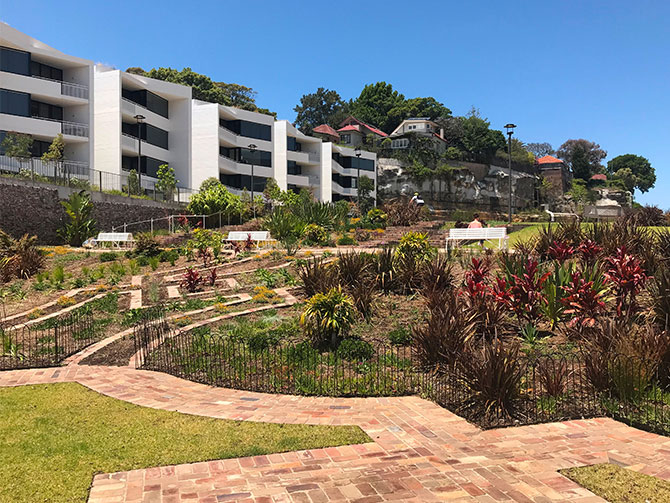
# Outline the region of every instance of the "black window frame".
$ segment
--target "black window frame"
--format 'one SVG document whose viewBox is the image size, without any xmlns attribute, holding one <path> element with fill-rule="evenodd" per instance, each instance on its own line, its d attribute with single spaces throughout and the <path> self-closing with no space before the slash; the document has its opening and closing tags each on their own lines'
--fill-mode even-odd
<svg viewBox="0 0 670 503">
<path fill-rule="evenodd" d="M 31 117 L 31 95 L 28 93 L 4 89 L 0 89 L 0 113 L 11 115 L 26 117 Z M 19 105 L 19 98 L 21 98 L 24 102 Z M 24 110 L 20 110 L 21 106 Z"/>
<path fill-rule="evenodd" d="M 221 118 L 219 120 L 220 126 L 231 131 L 240 136 L 267 141 L 272 141 L 272 126 L 244 120 L 229 120 Z"/>
<path fill-rule="evenodd" d="M 3 46 L 0 46 L 0 71 L 21 75 L 30 76 L 31 74 L 31 53 L 26 51 L 19 50 Z M 25 58 L 20 63 L 19 58 Z"/>
<path fill-rule="evenodd" d="M 122 88 L 122 97 L 159 115 L 169 120 L 169 101 L 154 93 L 145 89 L 133 90 Z"/>
</svg>

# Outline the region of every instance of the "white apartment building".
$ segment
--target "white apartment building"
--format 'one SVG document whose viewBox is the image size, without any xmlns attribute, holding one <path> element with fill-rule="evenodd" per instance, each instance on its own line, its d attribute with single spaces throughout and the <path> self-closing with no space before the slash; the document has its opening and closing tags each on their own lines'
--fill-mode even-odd
<svg viewBox="0 0 670 503">
<path fill-rule="evenodd" d="M 253 173 L 253 190 L 255 194 L 263 191 L 269 178 L 274 178 L 280 189 L 298 191 L 303 188 L 311 190 L 315 197 L 322 201 L 336 201 L 343 198 L 355 198 L 357 191 L 358 165 L 361 176 L 366 175 L 376 181 L 375 170 L 376 154 L 339 146 L 303 134 L 286 120 L 275 121 L 272 116 L 211 103 L 192 100 L 192 154 L 193 188 L 197 190 L 205 179 L 217 178 L 235 194 L 239 194 L 245 189 L 251 193 Z"/>
<path fill-rule="evenodd" d="M 118 176 L 119 184 L 123 184 L 132 169 L 139 174 L 143 188 L 150 188 L 156 180 L 156 173 L 160 165 L 166 164 L 174 169 L 179 187 L 192 187 L 191 154 L 191 87 L 128 73 L 101 65 L 96 65 L 94 77 L 95 83 L 95 111 L 93 124 L 96 132 L 94 141 L 96 170 Z"/>
<path fill-rule="evenodd" d="M 93 62 L 65 54 L 19 31 L 0 21 L 0 143 L 8 132 L 22 133 L 32 137 L 32 156 L 37 159 L 31 163 L 32 168 L 45 171 L 50 167 L 41 165 L 39 159 L 59 133 L 63 135 L 65 145 L 64 156 L 66 161 L 59 166 L 73 174 L 86 173 L 94 158 L 94 137 L 92 128 L 94 107 L 93 84 Z M 17 171 L 17 162 L 0 154 L 0 170 Z"/>
<path fill-rule="evenodd" d="M 192 99 L 192 91 L 190 87 L 125 72 L 86 60 L 66 55 L 0 22 L 0 140 L 10 131 L 32 135 L 34 157 L 41 157 L 57 134 L 62 133 L 65 143 L 65 165 L 70 173 L 89 180 L 92 185 L 103 189 L 130 190 L 129 173 L 134 169 L 145 192 L 151 194 L 159 166 L 166 164 L 174 169 L 179 187 L 198 190 L 203 181 L 211 177 L 216 178 L 238 195 L 245 189 L 255 193 L 262 193 L 269 178 L 274 178 L 281 190 L 309 189 L 317 199 L 326 202 L 357 197 L 358 177 L 365 175 L 374 180 L 376 193 L 376 154 L 331 143 L 302 133 L 286 120 L 276 121 L 272 116 Z M 0 170 L 20 170 L 21 163 L 0 153 Z M 363 124 L 350 117 L 347 123 Z"/>
</svg>

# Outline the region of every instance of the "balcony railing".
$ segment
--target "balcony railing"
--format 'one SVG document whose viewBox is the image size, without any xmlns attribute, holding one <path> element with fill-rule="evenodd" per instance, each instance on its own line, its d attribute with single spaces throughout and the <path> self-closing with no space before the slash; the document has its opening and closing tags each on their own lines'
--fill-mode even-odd
<svg viewBox="0 0 670 503">
<path fill-rule="evenodd" d="M 33 115 L 32 118 L 51 122 L 56 122 L 61 124 L 61 133 L 64 134 L 73 136 L 88 137 L 89 135 L 89 126 L 86 124 L 60 120 Z"/>
<path fill-rule="evenodd" d="M 89 99 L 89 90 L 88 86 L 80 84 L 52 79 L 43 77 L 42 76 L 32 75 L 31 77 L 38 79 L 59 83 L 61 86 L 61 94 L 64 95 L 84 99 Z"/>
</svg>

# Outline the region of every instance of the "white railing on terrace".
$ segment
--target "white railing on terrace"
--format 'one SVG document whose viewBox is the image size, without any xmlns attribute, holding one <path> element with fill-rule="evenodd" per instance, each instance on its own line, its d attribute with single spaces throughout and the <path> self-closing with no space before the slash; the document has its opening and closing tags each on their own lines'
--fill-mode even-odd
<svg viewBox="0 0 670 503">
<path fill-rule="evenodd" d="M 85 99 L 89 99 L 89 90 L 88 86 L 81 84 L 74 83 L 57 80 L 35 75 L 31 75 L 32 78 L 49 81 L 61 84 L 61 94 L 68 96 Z"/>
<path fill-rule="evenodd" d="M 89 137 L 89 127 L 85 124 L 66 121 L 62 121 L 62 133 L 74 136 Z"/>
<path fill-rule="evenodd" d="M 61 133 L 74 136 L 87 137 L 89 136 L 89 126 L 86 124 L 60 120 L 56 119 L 47 118 L 34 115 L 30 118 L 52 122 L 56 122 L 61 124 Z"/>
<path fill-rule="evenodd" d="M 89 99 L 89 91 L 88 87 L 80 84 L 71 83 L 67 82 L 61 82 L 61 94 L 73 97 L 85 99 Z"/>
</svg>

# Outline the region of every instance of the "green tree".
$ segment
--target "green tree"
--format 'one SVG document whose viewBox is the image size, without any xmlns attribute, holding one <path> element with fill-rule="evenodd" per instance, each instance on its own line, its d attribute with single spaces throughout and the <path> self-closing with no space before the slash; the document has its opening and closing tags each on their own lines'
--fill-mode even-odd
<svg viewBox="0 0 670 503">
<path fill-rule="evenodd" d="M 392 85 L 385 82 L 376 82 L 378 83 L 366 85 L 357 98 L 350 102 L 350 114 L 360 120 L 377 127 L 384 131 L 389 132 L 393 131 L 403 120 L 403 107 L 405 100 L 405 96 L 392 89 Z"/>
<path fill-rule="evenodd" d="M 632 154 L 618 155 L 607 163 L 607 172 L 612 178 L 621 180 L 630 192 L 637 188 L 643 193 L 654 187 L 656 180 L 655 170 L 647 158 Z"/>
<path fill-rule="evenodd" d="M 259 108 L 256 103 L 257 92 L 251 88 L 243 85 L 233 83 L 215 82 L 215 85 L 221 89 L 226 97 L 231 106 L 242 109 L 274 116 L 276 117 L 276 113 L 264 108 Z"/>
<path fill-rule="evenodd" d="M 209 177 L 202 182 L 200 186 L 199 191 L 202 192 L 218 186 L 218 185 L 222 185 L 219 179 L 215 177 Z"/>
<path fill-rule="evenodd" d="M 371 195 L 374 190 L 374 180 L 369 177 L 365 175 L 361 175 L 358 181 L 357 195 L 359 195 L 360 205 L 359 211 L 361 215 L 365 214 L 373 207 L 374 203 L 374 199 Z"/>
<path fill-rule="evenodd" d="M 197 193 L 192 195 L 188 207 L 188 211 L 193 214 L 208 215 L 220 212 L 227 216 L 240 216 L 242 212 L 242 207 L 240 197 L 230 193 L 223 184 L 213 185 L 206 187 L 206 190 L 201 190 Z"/>
<path fill-rule="evenodd" d="M 477 162 L 489 162 L 494 158 L 497 151 L 505 147 L 505 138 L 501 131 L 490 129 L 490 122 L 486 119 L 481 117 L 476 109 L 473 108 L 467 116 L 462 118 L 463 136 L 461 142 L 464 150 L 467 154 L 470 160 Z"/>
<path fill-rule="evenodd" d="M 600 144 L 583 139 L 570 139 L 563 143 L 557 152 L 557 156 L 571 166 L 574 177 L 586 180 L 588 181 L 593 174 L 600 173 L 602 169 L 601 161 L 607 156 L 607 152 L 600 148 Z"/>
<path fill-rule="evenodd" d="M 78 247 L 82 245 L 84 241 L 95 234 L 96 230 L 96 223 L 92 216 L 94 207 L 89 194 L 83 190 L 78 192 L 72 193 L 67 201 L 61 201 L 69 220 L 57 232 L 62 239 L 68 244 Z"/>
<path fill-rule="evenodd" d="M 33 140 L 31 136 L 26 134 L 14 132 L 8 132 L 5 136 L 0 146 L 5 155 L 23 162 L 30 160 L 32 156 L 32 150 Z"/>
<path fill-rule="evenodd" d="M 451 110 L 449 109 L 432 97 L 416 97 L 418 98 L 407 99 L 394 110 L 391 112 L 395 115 L 398 115 L 403 120 L 412 117 L 425 117 L 435 121 L 446 118 L 451 116 Z"/>
<path fill-rule="evenodd" d="M 174 169 L 167 164 L 162 164 L 158 167 L 157 176 L 156 189 L 163 193 L 164 198 L 167 200 L 172 200 L 176 187 L 179 182 L 176 178 Z"/>
<path fill-rule="evenodd" d="M 64 161 L 64 152 L 65 144 L 63 138 L 63 136 L 60 132 L 53 140 L 48 149 L 42 156 L 41 159 L 44 161 Z"/>
<path fill-rule="evenodd" d="M 141 195 L 141 191 L 140 182 L 137 171 L 135 169 L 131 169 L 128 175 L 128 191 L 129 195 Z"/>
<path fill-rule="evenodd" d="M 328 124 L 336 129 L 340 122 L 346 118 L 346 105 L 339 95 L 336 91 L 319 87 L 315 93 L 305 94 L 300 99 L 300 103 L 293 108 L 296 114 L 295 126 L 299 128 L 303 133 L 309 134 L 316 127 L 323 124 Z"/>
<path fill-rule="evenodd" d="M 527 150 L 526 145 L 520 140 L 513 138 L 512 141 L 512 150 L 511 157 L 513 162 L 518 164 L 533 165 L 535 161 L 535 155 Z M 497 152 L 497 157 L 498 157 L 507 161 L 508 155 L 507 148 L 501 149 Z"/>
<path fill-rule="evenodd" d="M 533 154 L 537 158 L 543 157 L 549 155 L 555 155 L 556 152 L 550 144 L 546 142 L 539 143 L 537 142 L 526 143 L 526 149 Z"/>
</svg>

